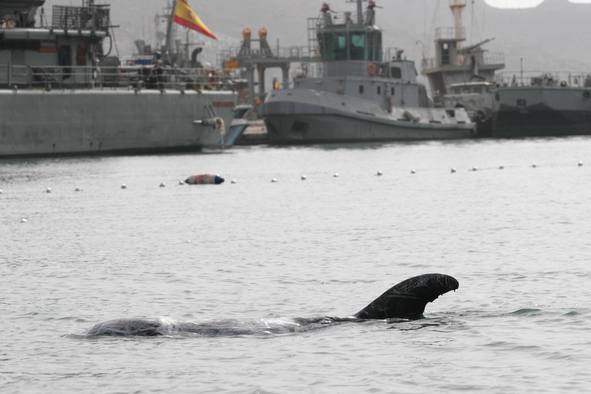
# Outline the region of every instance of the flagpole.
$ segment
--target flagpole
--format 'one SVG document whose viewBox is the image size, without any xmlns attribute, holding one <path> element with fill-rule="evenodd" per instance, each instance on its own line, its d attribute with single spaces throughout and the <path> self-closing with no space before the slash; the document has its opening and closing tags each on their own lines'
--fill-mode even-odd
<svg viewBox="0 0 591 394">
<path fill-rule="evenodd" d="M 172 64 L 172 51 L 174 46 L 173 39 L 173 27 L 176 9 L 177 1 L 179 0 L 172 0 L 172 6 L 170 15 L 168 20 L 166 40 L 166 56 L 168 61 Z"/>
</svg>

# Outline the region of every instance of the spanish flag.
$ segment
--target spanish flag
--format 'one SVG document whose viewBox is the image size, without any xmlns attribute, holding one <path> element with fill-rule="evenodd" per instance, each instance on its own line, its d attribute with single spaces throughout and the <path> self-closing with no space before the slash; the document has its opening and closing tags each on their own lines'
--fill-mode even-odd
<svg viewBox="0 0 591 394">
<path fill-rule="evenodd" d="M 175 16 L 174 18 L 175 22 L 185 27 L 196 31 L 213 39 L 218 39 L 215 35 L 202 21 L 199 17 L 194 11 L 189 4 L 187 0 L 176 0 L 175 12 Z"/>
</svg>

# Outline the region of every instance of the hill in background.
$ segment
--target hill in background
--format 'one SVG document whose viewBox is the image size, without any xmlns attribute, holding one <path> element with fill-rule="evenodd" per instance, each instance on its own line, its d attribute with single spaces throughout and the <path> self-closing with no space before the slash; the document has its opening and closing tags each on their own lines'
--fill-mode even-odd
<svg viewBox="0 0 591 394">
<path fill-rule="evenodd" d="M 477 0 L 473 8 L 466 11 L 466 26 L 473 42 L 490 37 L 497 39 L 486 48 L 504 53 L 509 71 L 519 69 L 520 58 L 524 58 L 525 69 L 533 70 L 560 70 L 591 71 L 591 51 L 587 51 L 588 41 L 591 36 L 591 5 L 575 5 L 562 0 L 548 0 L 539 8 L 526 10 L 503 10 L 492 8 Z M 207 46 L 206 55 L 210 62 L 215 62 L 215 53 L 221 48 L 238 45 L 243 27 L 250 26 L 254 32 L 263 26 L 267 28 L 273 47 L 279 39 L 282 46 L 307 45 L 306 19 L 318 15 L 322 0 L 253 0 L 190 0 L 191 4 L 209 27 L 219 35 L 220 42 L 205 41 Z M 437 26 L 452 26 L 452 21 L 447 0 L 383 0 L 378 15 L 378 23 L 385 31 L 384 46 L 404 48 L 408 57 L 419 61 L 424 50 L 428 57 L 432 54 L 432 33 Z M 133 40 L 141 37 L 153 42 L 153 23 L 155 14 L 161 12 L 167 0 L 111 0 L 113 22 L 121 27 L 115 31 L 121 56 L 133 52 Z M 339 11 L 351 9 L 352 4 L 345 4 L 344 0 L 331 0 L 332 8 Z M 77 5 L 78 0 L 47 0 L 46 7 L 56 4 Z"/>
</svg>

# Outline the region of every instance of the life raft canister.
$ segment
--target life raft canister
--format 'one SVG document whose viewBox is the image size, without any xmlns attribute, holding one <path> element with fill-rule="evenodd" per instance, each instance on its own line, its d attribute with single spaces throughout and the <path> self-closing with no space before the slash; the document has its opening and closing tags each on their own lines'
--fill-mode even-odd
<svg viewBox="0 0 591 394">
<path fill-rule="evenodd" d="M 185 181 L 186 184 L 191 185 L 219 185 L 224 183 L 225 179 L 217 175 L 204 174 L 200 175 L 195 175 L 188 177 Z"/>
</svg>

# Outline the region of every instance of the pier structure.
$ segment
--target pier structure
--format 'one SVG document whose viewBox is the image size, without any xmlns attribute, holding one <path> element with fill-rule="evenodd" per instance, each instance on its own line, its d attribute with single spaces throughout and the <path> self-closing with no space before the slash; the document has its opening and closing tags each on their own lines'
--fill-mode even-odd
<svg viewBox="0 0 591 394">
<path fill-rule="evenodd" d="M 242 42 L 240 47 L 226 50 L 220 53 L 218 61 L 225 70 L 241 70 L 246 80 L 246 96 L 242 99 L 256 107 L 263 103 L 266 92 L 266 73 L 268 69 L 281 69 L 281 82 L 274 80 L 273 89 L 285 88 L 290 86 L 290 71 L 292 64 L 297 63 L 304 64 L 317 63 L 321 61 L 315 41 L 315 32 L 309 32 L 309 46 L 280 47 L 278 43 L 274 49 L 269 45 L 267 28 L 262 27 L 258 32 L 258 38 L 253 38 L 251 28 L 245 28 L 242 33 Z M 310 27 L 316 24 L 309 24 Z"/>
</svg>

